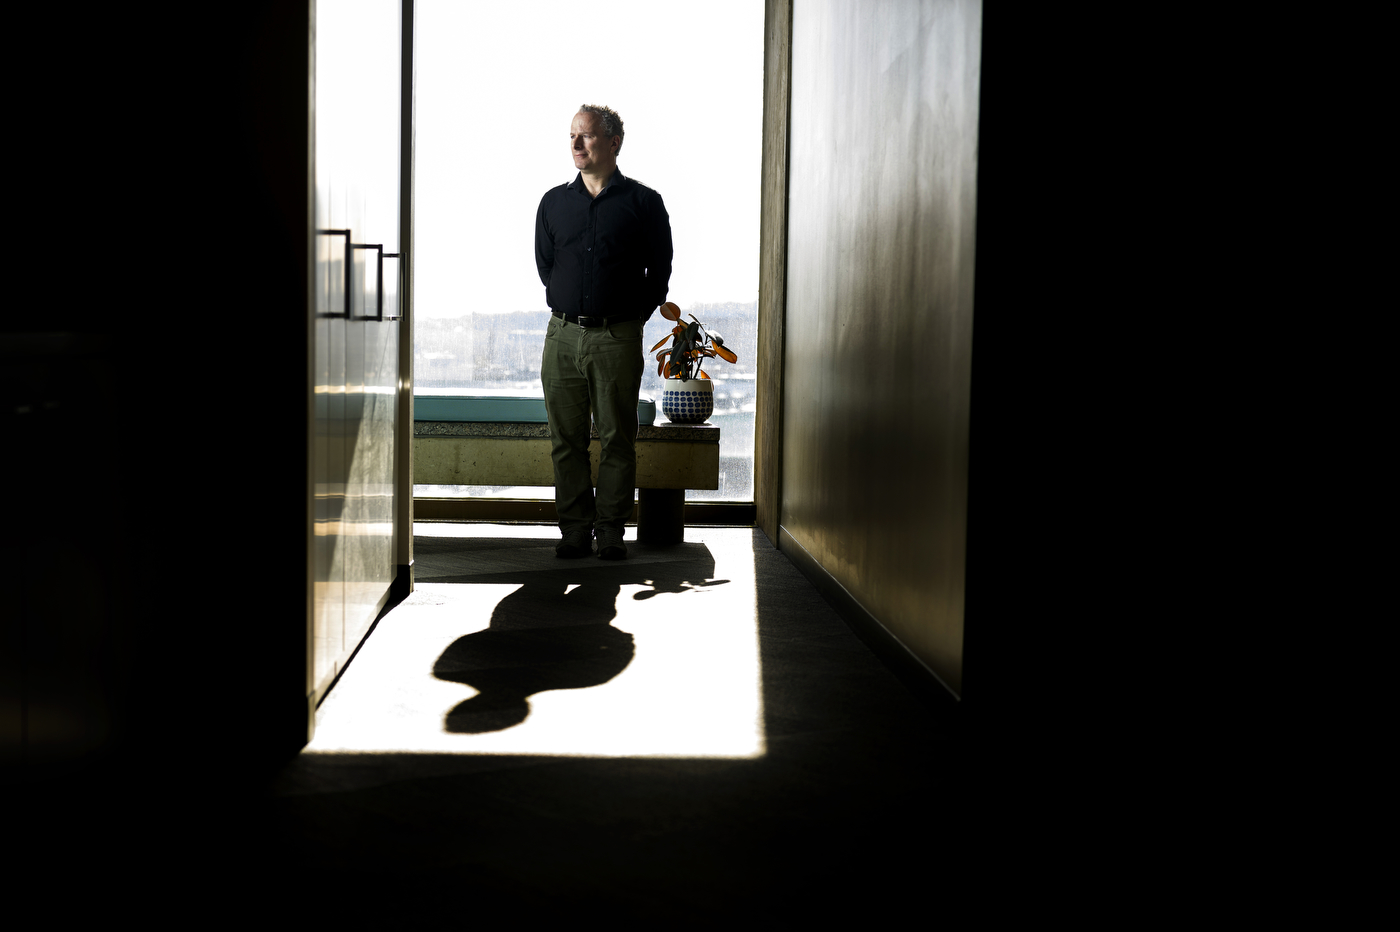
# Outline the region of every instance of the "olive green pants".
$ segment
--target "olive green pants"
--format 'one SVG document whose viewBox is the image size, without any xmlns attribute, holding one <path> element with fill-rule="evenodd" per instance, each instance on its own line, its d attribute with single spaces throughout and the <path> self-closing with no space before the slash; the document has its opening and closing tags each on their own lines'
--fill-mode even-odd
<svg viewBox="0 0 1400 932">
<path fill-rule="evenodd" d="M 636 479 L 637 404 L 644 363 L 642 348 L 643 323 L 634 319 L 606 327 L 584 328 L 551 316 L 546 335 L 541 374 L 551 439 L 558 522 L 561 529 L 601 527 L 621 530 L 634 509 Z M 595 499 L 589 461 L 590 409 L 596 421 L 601 448 Z"/>
</svg>

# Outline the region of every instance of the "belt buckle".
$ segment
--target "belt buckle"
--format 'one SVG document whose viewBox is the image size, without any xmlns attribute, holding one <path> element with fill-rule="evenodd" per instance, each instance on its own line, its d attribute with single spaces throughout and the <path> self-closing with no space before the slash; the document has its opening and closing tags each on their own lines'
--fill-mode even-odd
<svg viewBox="0 0 1400 932">
<path fill-rule="evenodd" d="M 607 317 L 587 316 L 581 315 L 577 318 L 579 326 L 586 328 L 590 328 L 606 326 Z"/>
</svg>

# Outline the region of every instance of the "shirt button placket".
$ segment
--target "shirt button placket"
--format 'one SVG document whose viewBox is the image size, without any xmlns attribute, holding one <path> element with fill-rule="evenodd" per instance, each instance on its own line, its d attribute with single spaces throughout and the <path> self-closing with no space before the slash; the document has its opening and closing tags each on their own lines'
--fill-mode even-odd
<svg viewBox="0 0 1400 932">
<path fill-rule="evenodd" d="M 597 219 L 596 206 L 597 202 L 596 197 L 589 207 L 589 231 L 588 240 L 589 244 L 586 248 L 590 255 L 585 263 L 587 277 L 585 281 L 585 289 L 587 293 L 584 296 L 588 315 L 593 315 L 593 303 L 591 299 L 592 285 L 596 283 L 594 278 L 596 258 L 591 255 L 596 244 L 596 229 Z"/>
</svg>

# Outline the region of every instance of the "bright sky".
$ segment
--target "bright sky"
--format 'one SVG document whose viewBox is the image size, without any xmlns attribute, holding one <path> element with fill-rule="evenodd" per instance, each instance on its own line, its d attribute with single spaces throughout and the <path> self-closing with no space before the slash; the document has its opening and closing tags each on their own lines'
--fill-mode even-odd
<svg viewBox="0 0 1400 932">
<path fill-rule="evenodd" d="M 587 5 L 541 0 L 511 3 L 419 0 L 417 25 L 416 218 L 415 312 L 430 317 L 546 308 L 545 297 L 533 260 L 534 217 L 544 191 L 574 178 L 568 135 L 570 120 L 582 102 L 606 105 L 620 112 L 626 131 L 618 168 L 661 192 L 670 215 L 676 255 L 669 297 L 685 308 L 697 302 L 749 302 L 757 297 L 764 3 L 760 0 L 708 0 L 703 4 L 653 0 L 601 0 Z"/>
</svg>

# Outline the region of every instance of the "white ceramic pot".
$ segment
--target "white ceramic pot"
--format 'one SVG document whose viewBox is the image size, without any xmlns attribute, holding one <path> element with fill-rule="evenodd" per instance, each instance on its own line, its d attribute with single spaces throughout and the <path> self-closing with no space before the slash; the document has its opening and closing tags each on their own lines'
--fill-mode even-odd
<svg viewBox="0 0 1400 932">
<path fill-rule="evenodd" d="M 665 379 L 662 384 L 662 394 L 661 409 L 665 417 L 673 423 L 696 424 L 705 422 L 713 412 L 713 381 L 706 379 L 683 380 L 679 379 Z"/>
</svg>

